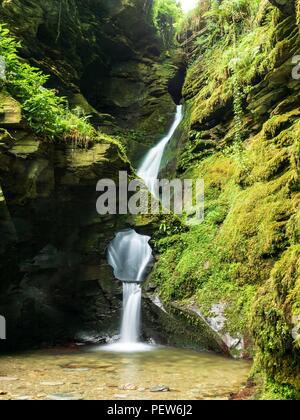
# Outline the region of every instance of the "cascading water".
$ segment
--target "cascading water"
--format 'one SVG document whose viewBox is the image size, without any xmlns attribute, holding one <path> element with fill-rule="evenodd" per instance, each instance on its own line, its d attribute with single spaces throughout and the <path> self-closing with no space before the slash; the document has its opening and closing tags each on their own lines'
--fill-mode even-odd
<svg viewBox="0 0 300 420">
<path fill-rule="evenodd" d="M 141 301 L 142 296 L 142 292 L 140 284 L 136 283 L 128 283 L 124 282 L 123 285 L 123 315 L 121 331 L 121 338 L 122 342 L 127 344 L 134 343 L 138 343 L 140 337 Z"/>
<path fill-rule="evenodd" d="M 147 273 L 147 269 L 152 260 L 152 250 L 149 244 L 150 237 L 137 234 L 133 229 L 128 229 L 118 233 L 115 238 L 110 244 L 108 248 L 108 263 L 113 267 L 115 277 L 123 282 L 123 313 L 121 331 L 121 338 L 119 342 L 106 347 L 106 350 L 127 352 L 136 351 L 149 350 L 151 346 L 147 346 L 139 342 L 140 336 L 141 303 L 142 297 L 141 283 L 145 278 Z"/>
<path fill-rule="evenodd" d="M 182 105 L 177 106 L 175 119 L 167 135 L 154 147 L 148 152 L 141 165 L 137 172 L 139 177 L 143 179 L 150 192 L 154 195 L 156 194 L 155 187 L 155 183 L 158 178 L 164 153 L 167 145 L 173 136 L 176 130 L 181 122 L 183 118 L 183 109 Z"/>
<path fill-rule="evenodd" d="M 110 244 L 108 250 L 108 262 L 113 268 L 115 277 L 123 282 L 132 282 L 139 283 L 143 281 L 145 277 L 147 267 L 152 258 L 152 251 L 149 245 L 150 237 L 137 234 L 133 229 L 127 229 L 118 233 L 114 239 Z"/>
<path fill-rule="evenodd" d="M 119 342 L 105 347 L 107 351 L 119 351 L 126 352 L 143 351 L 151 349 L 152 347 L 139 342 L 140 336 L 141 302 L 142 296 L 141 283 L 145 278 L 147 273 L 147 269 L 152 260 L 152 251 L 149 245 L 150 237 L 137 234 L 134 230 L 128 229 L 118 233 L 115 238 L 110 244 L 108 248 L 108 263 L 113 267 L 115 277 L 123 282 L 123 312 L 121 332 L 121 338 Z M 138 171 L 138 176 L 143 179 L 150 192 L 155 195 L 155 182 L 158 178 L 165 149 L 183 118 L 183 112 L 181 104 L 177 109 L 175 119 L 167 135 L 154 147 L 147 154 Z"/>
</svg>

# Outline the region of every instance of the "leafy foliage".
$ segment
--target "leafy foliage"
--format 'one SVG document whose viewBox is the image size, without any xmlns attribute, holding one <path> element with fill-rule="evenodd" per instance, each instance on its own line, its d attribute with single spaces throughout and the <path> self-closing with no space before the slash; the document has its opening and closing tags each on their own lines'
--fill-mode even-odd
<svg viewBox="0 0 300 420">
<path fill-rule="evenodd" d="M 38 69 L 24 62 L 19 58 L 18 53 L 21 45 L 14 37 L 10 36 L 9 30 L 3 25 L 0 25 L 0 55 L 4 58 L 6 67 L 6 88 L 12 96 L 18 100 L 21 104 L 25 118 L 28 123 L 36 133 L 42 135 L 51 140 L 59 140 L 57 139 L 71 140 L 78 144 L 85 145 L 93 139 L 96 134 L 94 128 L 88 122 L 86 117 L 81 115 L 77 112 L 72 112 L 68 107 L 66 99 L 58 96 L 55 91 L 44 87 L 49 77 Z"/>
<path fill-rule="evenodd" d="M 172 47 L 175 39 L 176 27 L 181 18 L 182 14 L 181 8 L 177 0 L 155 0 L 153 10 L 153 17 L 155 25 L 158 29 L 163 38 L 165 46 L 168 48 Z"/>
<path fill-rule="evenodd" d="M 225 0 L 221 2 L 217 0 L 212 0 L 210 10 L 205 13 L 204 17 L 208 18 L 210 22 L 210 41 L 217 42 L 215 41 L 225 37 L 226 41 L 229 42 L 232 37 L 244 32 L 247 28 L 251 28 L 259 4 L 259 0 Z"/>
</svg>

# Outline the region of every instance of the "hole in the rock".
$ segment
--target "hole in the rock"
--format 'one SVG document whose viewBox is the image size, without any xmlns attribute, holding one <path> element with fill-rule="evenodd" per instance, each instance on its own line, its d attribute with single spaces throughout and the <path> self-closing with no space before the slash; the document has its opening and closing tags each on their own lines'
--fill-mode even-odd
<svg viewBox="0 0 300 420">
<path fill-rule="evenodd" d="M 101 100 L 102 96 L 101 93 L 101 89 L 103 81 L 107 78 L 108 72 L 106 67 L 101 59 L 92 62 L 89 66 L 87 66 L 81 78 L 80 87 L 83 94 L 87 99 L 91 105 L 95 107 L 97 110 L 101 110 Z"/>
<path fill-rule="evenodd" d="M 53 31 L 51 32 L 48 27 L 44 24 L 40 24 L 37 31 L 37 39 L 43 43 L 43 44 L 50 45 L 54 44 L 55 40 L 53 36 Z"/>
<path fill-rule="evenodd" d="M 181 66 L 174 77 L 169 83 L 168 88 L 168 90 L 173 99 L 177 106 L 181 103 L 182 97 L 182 91 L 185 79 L 186 74 L 186 70 L 185 66 Z"/>
<path fill-rule="evenodd" d="M 149 55 L 150 53 L 150 55 L 155 57 L 159 57 L 161 53 L 159 49 L 159 48 L 156 47 L 156 46 L 152 46 L 148 48 L 147 51 Z"/>
</svg>

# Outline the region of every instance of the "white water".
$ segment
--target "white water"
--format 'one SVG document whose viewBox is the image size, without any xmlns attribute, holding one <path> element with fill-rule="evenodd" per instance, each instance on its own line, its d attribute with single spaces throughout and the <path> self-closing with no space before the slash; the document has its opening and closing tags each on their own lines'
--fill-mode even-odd
<svg viewBox="0 0 300 420">
<path fill-rule="evenodd" d="M 181 122 L 183 118 L 183 109 L 182 105 L 177 106 L 175 119 L 167 135 L 154 147 L 148 152 L 141 165 L 137 172 L 139 177 L 143 179 L 150 192 L 156 196 L 155 185 L 158 178 L 165 149 L 167 145 L 173 136 L 176 130 Z"/>
<path fill-rule="evenodd" d="M 131 352 L 148 351 L 154 347 L 140 342 L 140 331 L 141 309 L 142 292 L 140 283 L 145 279 L 147 273 L 147 269 L 152 259 L 152 251 L 149 245 L 150 237 L 137 234 L 134 230 L 128 229 L 118 233 L 109 246 L 108 251 L 108 263 L 113 267 L 115 277 L 123 282 L 123 311 L 121 331 L 121 337 L 119 342 L 103 347 L 106 351 Z M 183 113 L 182 106 L 177 106 L 175 119 L 167 135 L 154 147 L 149 151 L 139 169 L 138 170 L 138 176 L 143 179 L 150 192 L 155 195 L 155 185 L 158 178 L 164 152 L 167 145 L 173 136 L 183 117 Z"/>
<path fill-rule="evenodd" d="M 123 283 L 123 315 L 121 331 L 121 337 L 123 342 L 127 343 L 137 343 L 139 340 L 140 324 L 141 302 L 142 292 L 140 284 L 136 283 Z"/>
<path fill-rule="evenodd" d="M 124 282 L 134 282 L 138 283 L 143 281 L 145 278 L 147 268 L 152 259 L 152 250 L 149 244 L 150 237 L 137 234 L 134 230 L 129 229 L 119 232 L 109 246 L 107 254 L 108 256 L 108 262 L 113 268 L 115 277 Z"/>
<path fill-rule="evenodd" d="M 123 311 L 120 341 L 111 345 L 105 346 L 105 350 L 109 351 L 126 352 L 147 351 L 153 348 L 140 342 L 141 301 L 142 295 L 141 283 L 145 278 L 147 273 L 147 269 L 152 260 L 152 250 L 149 244 L 150 237 L 137 234 L 133 229 L 128 229 L 118 233 L 115 238 L 110 244 L 108 248 L 108 263 L 113 267 L 115 277 L 123 282 Z"/>
</svg>

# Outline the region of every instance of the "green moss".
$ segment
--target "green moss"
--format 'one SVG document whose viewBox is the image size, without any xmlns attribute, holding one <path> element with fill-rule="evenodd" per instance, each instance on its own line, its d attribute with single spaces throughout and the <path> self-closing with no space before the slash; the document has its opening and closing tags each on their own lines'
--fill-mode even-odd
<svg viewBox="0 0 300 420">
<path fill-rule="evenodd" d="M 300 396 L 300 395 L 299 391 L 287 384 L 281 385 L 283 384 L 279 384 L 274 381 L 270 379 L 269 379 L 265 382 L 262 393 L 260 396 L 261 399 L 266 400 L 299 400 Z"/>
<path fill-rule="evenodd" d="M 211 156 L 198 160 L 186 160 L 187 171 L 181 176 L 185 178 L 203 178 L 205 182 L 205 219 L 203 224 L 193 227 L 189 231 L 160 239 L 156 244 L 160 257 L 151 278 L 158 285 L 163 301 L 170 302 L 193 303 L 200 307 L 204 315 L 211 317 L 211 307 L 218 302 L 226 305 L 225 313 L 227 320 L 224 330 L 234 336 L 242 335 L 250 346 L 249 337 L 254 337 L 259 348 L 257 360 L 260 369 L 264 368 L 259 355 L 264 352 L 251 327 L 254 306 L 258 299 L 260 288 L 265 285 L 267 291 L 274 289 L 274 285 L 270 286 L 269 281 L 274 266 L 288 248 L 297 243 L 299 236 L 299 198 L 297 189 L 299 174 L 298 113 L 294 111 L 268 122 L 257 135 L 248 140 L 244 148 L 230 148 L 224 152 L 216 152 Z M 279 322 L 271 335 L 280 336 L 279 342 L 287 344 L 291 336 L 290 331 L 285 324 Z M 263 334 L 269 334 L 262 323 L 254 328 Z M 283 260 L 282 267 L 297 266 L 298 263 Z M 280 319 L 285 310 L 278 308 L 273 315 Z M 297 285 L 292 295 L 295 302 L 299 301 Z M 278 341 L 274 341 L 274 351 L 278 352 Z M 192 131 L 194 138 L 197 142 L 197 134 Z M 286 378 L 281 383 L 290 384 Z M 252 348 L 248 346 L 248 351 L 252 353 Z M 204 133 L 199 132 L 199 139 Z M 281 289 L 278 294 L 284 295 Z M 289 285 L 286 290 L 292 290 Z M 266 307 L 265 301 L 262 306 Z"/>
<path fill-rule="evenodd" d="M 270 379 L 281 387 L 287 385 L 295 390 L 300 389 L 300 373 L 299 369 L 300 363 L 299 342 L 293 337 L 294 317 L 300 314 L 299 306 L 300 296 L 300 245 L 293 245 L 285 252 L 275 266 L 269 279 L 259 292 L 258 299 L 252 313 L 252 329 L 255 340 L 258 347 L 257 363 L 264 368 L 268 378 Z"/>
<path fill-rule="evenodd" d="M 252 11 L 244 12 L 244 18 L 242 22 L 232 17 L 234 23 L 230 26 L 225 26 L 223 36 L 214 40 L 212 45 L 207 45 L 212 28 L 210 23 L 205 22 L 209 30 L 204 32 L 198 39 L 201 60 L 196 60 L 189 69 L 184 88 L 184 94 L 187 99 L 194 98 L 194 103 L 191 122 L 193 126 L 211 124 L 214 120 L 213 115 L 220 119 L 219 115 L 225 112 L 228 118 L 233 117 L 233 113 L 228 112 L 232 105 L 237 103 L 237 94 L 236 83 L 241 87 L 240 94 L 246 98 L 251 91 L 254 82 L 265 77 L 270 85 L 280 87 L 290 82 L 290 77 L 293 66 L 290 57 L 299 50 L 300 38 L 293 18 L 289 17 L 283 20 L 279 18 L 278 9 L 270 7 L 264 19 L 254 19 L 257 10 L 255 5 Z M 208 14 L 209 18 L 213 18 L 215 12 L 218 17 L 222 6 L 218 10 Z M 233 8 L 234 1 L 224 2 L 224 6 L 230 4 Z M 243 109 L 246 101 L 242 100 L 239 108 Z M 264 112 L 268 112 L 268 107 L 263 107 Z M 250 17 L 247 24 L 245 16 Z M 222 31 L 222 25 L 217 29 Z M 236 131 L 241 134 L 241 130 Z"/>
<path fill-rule="evenodd" d="M 270 139 L 275 137 L 279 134 L 284 130 L 290 127 L 299 117 L 300 113 L 299 109 L 294 109 L 289 112 L 284 114 L 276 115 L 275 115 L 268 120 L 264 125 L 263 132 L 263 134 L 266 139 Z"/>
<path fill-rule="evenodd" d="M 166 302 L 190 299 L 202 308 L 203 313 L 210 315 L 210 310 L 213 304 L 223 302 L 228 303 L 226 312 L 228 319 L 227 331 L 239 333 L 247 329 L 248 318 L 247 314 L 241 317 L 241 313 L 249 312 L 249 301 L 256 289 L 251 286 L 246 285 L 244 289 L 234 282 L 239 265 L 234 261 L 224 261 L 224 251 L 219 243 L 219 237 L 222 225 L 228 214 L 231 198 L 236 188 L 232 183 L 235 172 L 235 166 L 231 159 L 221 154 L 204 160 L 200 165 L 185 175 L 189 177 L 204 177 L 206 184 L 206 215 L 204 224 L 193 227 L 189 231 L 160 239 L 156 244 L 157 249 L 162 255 L 152 275 L 152 279 L 159 287 L 162 298 Z"/>
<path fill-rule="evenodd" d="M 190 229 L 186 232 L 162 238 L 156 243 L 160 256 L 152 275 L 164 301 L 197 305 L 206 317 L 212 316 L 212 304 L 224 303 L 227 322 L 223 330 L 235 336 L 243 335 L 249 354 L 255 351 L 255 371 L 264 382 L 259 398 L 292 399 L 299 397 L 299 350 L 300 288 L 299 281 L 300 195 L 300 123 L 298 86 L 291 79 L 291 56 L 300 48 L 299 35 L 293 17 L 285 17 L 266 1 L 258 8 L 243 12 L 245 19 L 237 20 L 233 29 L 230 23 L 242 8 L 226 15 L 225 6 L 243 8 L 243 3 L 228 0 L 214 6 L 198 26 L 202 31 L 193 46 L 202 59 L 196 59 L 189 68 L 183 94 L 189 103 L 186 121 L 188 129 L 187 141 L 179 161 L 179 170 L 183 178 L 203 178 L 205 182 L 205 219 L 203 224 Z M 216 27 L 215 23 L 221 19 L 222 24 Z"/>
</svg>

